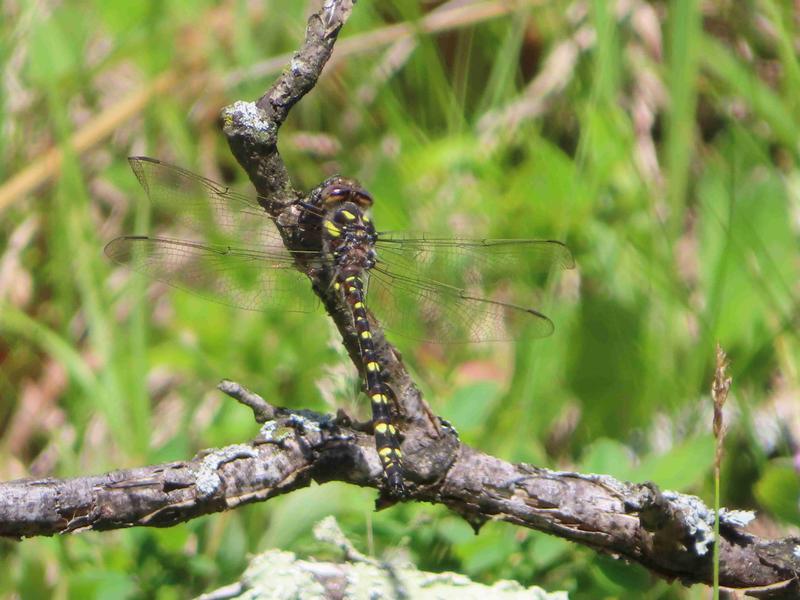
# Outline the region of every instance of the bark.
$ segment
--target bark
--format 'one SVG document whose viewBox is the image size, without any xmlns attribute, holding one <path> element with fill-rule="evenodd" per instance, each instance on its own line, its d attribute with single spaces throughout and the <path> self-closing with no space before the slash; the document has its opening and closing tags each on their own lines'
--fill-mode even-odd
<svg viewBox="0 0 800 600">
<path fill-rule="evenodd" d="M 189 460 L 72 479 L 21 480 L 0 484 L 0 535 L 15 538 L 137 526 L 169 527 L 199 516 L 269 499 L 317 482 L 321 484 L 333 480 L 379 489 L 384 479 L 371 436 L 343 417 L 276 408 L 230 381 L 220 387 L 252 408 L 262 424 L 258 437 L 248 443 L 208 450 Z M 714 513 L 697 497 L 657 489 L 653 483 L 627 483 L 605 475 L 553 471 L 524 464 L 512 464 L 455 441 L 447 445 L 437 438 L 430 448 L 422 444 L 406 454 L 413 501 L 443 504 L 463 517 L 478 531 L 487 520 L 500 520 L 562 537 L 630 562 L 639 563 L 659 575 L 688 584 L 711 581 Z M 800 538 L 765 540 L 743 530 L 752 517 L 750 513 L 721 510 L 720 581 L 724 587 L 748 591 L 753 596 L 765 598 L 798 598 L 797 573 L 800 568 Z M 384 508 L 393 501 L 380 496 L 378 503 Z M 453 433 L 443 438 L 456 441 Z"/>
</svg>

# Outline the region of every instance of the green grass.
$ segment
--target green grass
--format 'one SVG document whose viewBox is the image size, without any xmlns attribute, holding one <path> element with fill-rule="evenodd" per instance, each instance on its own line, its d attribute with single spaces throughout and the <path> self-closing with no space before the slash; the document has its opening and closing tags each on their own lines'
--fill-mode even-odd
<svg viewBox="0 0 800 600">
<path fill-rule="evenodd" d="M 381 229 L 482 237 L 562 238 L 572 249 L 579 267 L 542 285 L 533 272 L 518 276 L 538 305 L 556 322 L 556 334 L 545 340 L 439 349 L 396 339 L 433 408 L 454 423 L 466 442 L 509 460 L 608 473 L 714 498 L 709 386 L 717 340 L 731 356 L 732 398 L 738 417 L 730 422 L 726 445 L 742 459 L 723 463 L 721 504 L 755 509 L 779 525 L 798 524 L 797 485 L 786 440 L 765 443 L 764 421 L 786 397 L 797 397 L 798 165 L 800 74 L 791 8 L 769 1 L 723 9 L 713 2 L 714 33 L 704 29 L 697 1 L 664 2 L 667 19 L 660 23 L 661 54 L 653 54 L 628 17 L 621 20 L 605 2 L 594 2 L 579 26 L 593 28 L 596 36 L 571 65 L 555 71 L 560 83 L 538 116 L 487 132 L 484 119 L 518 101 L 555 48 L 576 33 L 568 3 L 552 3 L 440 36 L 420 36 L 407 60 L 381 81 L 381 49 L 340 61 L 295 109 L 282 132 L 281 149 L 296 185 L 309 188 L 334 171 L 358 177 L 376 198 L 375 219 Z M 217 178 L 233 175 L 247 189 L 215 123 L 219 108 L 235 99 L 255 99 L 272 80 L 247 80 L 232 89 L 218 84 L 228 72 L 296 47 L 304 28 L 302 3 L 271 2 L 256 16 L 184 0 L 162 3 L 91 2 L 59 4 L 49 15 L 23 2 L 21 18 L 0 20 L 0 55 L 8 81 L 0 98 L 0 180 L 9 179 L 53 144 L 60 144 L 102 109 L 178 62 L 208 73 L 210 83 L 197 92 L 162 94 L 105 141 L 80 157 L 68 152 L 58 181 L 0 212 L 0 264 L 13 253 L 12 237 L 27 219 L 35 219 L 35 233 L 19 251 L 12 289 L 0 289 L 0 428 L 2 455 L 0 478 L 31 474 L 65 477 L 188 457 L 200 448 L 244 441 L 256 432 L 251 415 L 213 390 L 219 378 L 234 378 L 278 404 L 329 411 L 339 406 L 366 414 L 353 371 L 324 317 L 288 316 L 275 306 L 262 313 L 239 311 L 124 275 L 101 254 L 107 240 L 147 224 L 141 192 L 124 159 L 131 154 L 149 154 Z M 494 522 L 475 537 L 460 519 L 436 506 L 401 506 L 371 515 L 374 492 L 330 484 L 165 530 L 137 530 L 1 543 L 0 595 L 182 598 L 230 582 L 245 566 L 248 553 L 275 546 L 303 554 L 319 551 L 310 529 L 323 515 L 334 514 L 361 550 L 372 535 L 376 554 L 403 545 L 422 569 L 460 571 L 487 583 L 503 577 L 576 593 L 574 597 L 696 598 L 702 595 L 555 538 Z M 64 370 L 65 383 L 47 395 L 38 427 L 22 438 L 16 435 L 24 400 L 53 364 Z M 382 9 L 360 2 L 343 37 L 419 16 L 419 8 Z M 635 98 L 642 88 L 658 100 L 652 131 L 637 131 Z M 339 142 L 336 154 L 320 156 L 301 147 L 297 133 L 322 133 Z M 647 141 L 654 145 L 658 176 L 648 166 Z M 772 27 L 755 30 L 756 12 Z"/>
</svg>

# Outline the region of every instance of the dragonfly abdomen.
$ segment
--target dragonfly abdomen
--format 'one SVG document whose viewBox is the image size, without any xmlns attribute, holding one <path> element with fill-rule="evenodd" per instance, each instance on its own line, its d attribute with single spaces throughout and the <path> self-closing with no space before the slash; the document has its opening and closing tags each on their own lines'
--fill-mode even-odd
<svg viewBox="0 0 800 600">
<path fill-rule="evenodd" d="M 367 395 L 370 399 L 376 448 L 386 477 L 388 487 L 391 494 L 398 497 L 405 496 L 406 490 L 403 481 L 402 456 L 398 431 L 393 422 L 389 403 L 392 397 L 392 392 L 384 380 L 383 368 L 376 356 L 365 305 L 362 279 L 356 275 L 343 276 L 339 283 L 352 313 L 364 369 Z"/>
<path fill-rule="evenodd" d="M 364 374 L 366 392 L 371 402 L 375 443 L 385 476 L 389 492 L 396 497 L 404 496 L 406 491 L 403 481 L 402 456 L 397 428 L 393 422 L 390 405 L 393 395 L 385 380 L 383 368 L 376 355 L 365 304 L 365 275 L 375 266 L 377 258 L 374 247 L 377 236 L 370 220 L 362 211 L 372 203 L 371 197 L 353 181 L 342 178 L 332 178 L 319 197 L 328 210 L 322 224 L 324 253 L 332 260 L 335 288 L 342 292 L 351 313 L 358 339 Z"/>
</svg>

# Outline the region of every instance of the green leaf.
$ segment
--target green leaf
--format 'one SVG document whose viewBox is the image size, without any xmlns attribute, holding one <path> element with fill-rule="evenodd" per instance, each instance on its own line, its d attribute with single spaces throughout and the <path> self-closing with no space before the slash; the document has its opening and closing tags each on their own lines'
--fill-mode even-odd
<svg viewBox="0 0 800 600">
<path fill-rule="evenodd" d="M 651 576 L 644 568 L 637 565 L 629 564 L 621 560 L 616 560 L 608 556 L 598 555 L 593 559 L 593 572 L 597 581 L 607 592 L 616 596 L 636 591 L 644 592 L 650 589 L 652 584 Z"/>
<path fill-rule="evenodd" d="M 70 586 L 69 597 L 74 598 L 115 598 L 120 599 L 136 597 L 136 586 L 131 575 L 102 569 L 89 569 L 76 574 L 70 577 Z"/>
<path fill-rule="evenodd" d="M 632 465 L 632 452 L 628 447 L 613 439 L 601 438 L 587 447 L 580 465 L 581 470 L 592 473 L 606 474 L 622 479 L 631 479 L 634 471 Z"/>
<path fill-rule="evenodd" d="M 484 572 L 495 568 L 504 563 L 510 554 L 517 550 L 516 545 L 512 543 L 509 536 L 498 528 L 485 527 L 480 534 L 468 542 L 461 544 L 454 549 L 457 555 L 461 558 L 464 571 L 471 576 L 477 576 Z"/>
<path fill-rule="evenodd" d="M 755 495 L 759 502 L 775 516 L 782 520 L 795 525 L 800 525 L 800 506 L 798 502 L 800 498 L 800 482 L 796 471 L 790 464 L 776 461 L 769 465 L 755 487 Z"/>
<path fill-rule="evenodd" d="M 54 11 L 51 19 L 33 19 L 34 26 L 30 35 L 30 57 L 28 63 L 28 73 L 34 84 L 46 87 L 51 86 L 61 79 L 75 75 L 88 64 L 85 55 L 90 22 L 83 9 L 62 6 Z"/>
<path fill-rule="evenodd" d="M 451 400 L 447 405 L 446 418 L 452 422 L 456 429 L 463 433 L 483 427 L 489 414 L 494 406 L 499 390 L 498 385 L 493 382 L 484 381 L 463 387 L 455 391 Z"/>
<path fill-rule="evenodd" d="M 536 567 L 540 569 L 544 569 L 549 567 L 558 561 L 570 551 L 572 547 L 570 542 L 554 536 L 538 532 L 532 532 L 531 536 L 532 540 L 529 547 L 528 554 Z"/>
<path fill-rule="evenodd" d="M 470 525 L 466 523 L 463 519 L 454 517 L 446 517 L 437 523 L 437 529 L 439 536 L 452 544 L 466 543 L 470 541 L 475 537 L 475 533 Z"/>
</svg>

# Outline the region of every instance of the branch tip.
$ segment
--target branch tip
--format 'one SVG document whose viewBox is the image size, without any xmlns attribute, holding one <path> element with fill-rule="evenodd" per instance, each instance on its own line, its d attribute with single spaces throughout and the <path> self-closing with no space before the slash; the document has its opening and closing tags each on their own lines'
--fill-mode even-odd
<svg viewBox="0 0 800 600">
<path fill-rule="evenodd" d="M 276 408 L 269 404 L 259 395 L 249 390 L 237 382 L 225 379 L 218 384 L 217 388 L 225 394 L 251 409 L 257 422 L 262 424 L 275 418 L 276 414 Z"/>
</svg>

